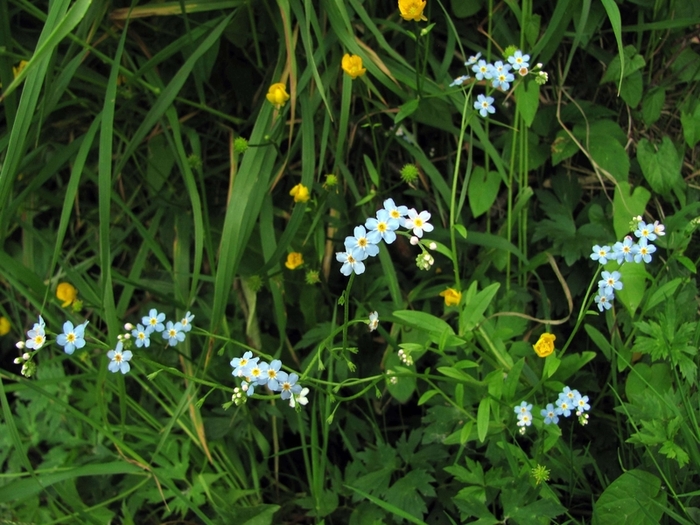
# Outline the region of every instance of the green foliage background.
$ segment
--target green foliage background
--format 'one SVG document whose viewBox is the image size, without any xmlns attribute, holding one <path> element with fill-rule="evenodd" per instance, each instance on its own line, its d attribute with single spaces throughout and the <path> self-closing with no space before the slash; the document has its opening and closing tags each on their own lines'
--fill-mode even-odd
<svg viewBox="0 0 700 525">
<path fill-rule="evenodd" d="M 700 127 L 700 3 L 674 0 L 427 0 L 427 23 L 403 21 L 394 2 L 371 0 L 236 0 L 137 2 L 0 0 L 0 313 L 12 326 L 1 338 L 0 517 L 6 521 L 38 523 L 353 523 L 698 523 L 700 432 L 696 382 L 700 333 L 698 310 Z M 335 257 L 347 235 L 389 199 L 432 214 L 435 265 L 426 272 L 415 267 L 419 250 L 402 236 L 348 284 Z M 600 313 L 592 302 L 600 268 L 589 259 L 592 245 L 622 241 L 636 215 L 666 225 L 652 264 L 623 266 L 624 287 L 611 310 Z M 496 92 L 496 115 L 484 120 L 473 110 L 473 98 L 487 86 L 448 87 L 453 79 L 468 72 L 462 63 L 477 52 L 495 62 L 509 45 L 521 49 L 550 76 L 546 85 L 519 78 L 510 92 Z M 250 349 L 265 359 L 278 358 L 310 388 L 309 403 L 298 412 L 267 393 L 239 406 L 230 403 L 236 385 L 228 361 Z M 105 356 L 129 322 L 136 323 L 153 307 L 175 320 L 191 310 L 195 327 L 181 346 L 135 350 L 130 374 L 110 374 Z M 21 377 L 16 345 L 40 314 L 55 334 L 66 320 L 90 320 L 87 346 L 70 357 L 54 344 L 38 351 L 36 377 Z M 590 424 L 567 420 L 558 426 L 536 423 L 521 437 L 511 408 L 527 399 L 538 413 L 565 384 L 591 397 Z M 71 282 L 78 290 L 83 310 L 63 309 L 54 292 L 60 282 Z M 541 360 L 531 347 L 543 331 L 557 334 L 556 354 Z M 354 81 L 339 68 L 344 53 L 359 55 L 368 72 Z M 284 82 L 292 98 L 278 110 L 264 98 L 270 84 Z M 295 204 L 288 191 L 300 183 L 311 189 L 311 201 Z M 463 291 L 460 305 L 448 308 L 439 294 L 449 287 Z M 291 271 L 283 265 L 289 252 L 303 253 L 304 268 Z M 405 164 L 417 166 L 419 177 L 408 184 L 400 175 Z M 379 332 L 367 332 L 366 316 L 378 311 Z M 530 474 L 539 464 L 549 470 L 549 481 Z M 398 349 L 411 353 L 413 364 L 400 362 Z"/>
</svg>

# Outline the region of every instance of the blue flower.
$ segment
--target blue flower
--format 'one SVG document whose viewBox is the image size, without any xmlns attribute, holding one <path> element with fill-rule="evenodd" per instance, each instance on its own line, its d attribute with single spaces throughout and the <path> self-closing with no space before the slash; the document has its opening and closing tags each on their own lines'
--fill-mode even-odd
<svg viewBox="0 0 700 525">
<path fill-rule="evenodd" d="M 632 237 L 626 236 L 623 242 L 618 242 L 613 245 L 612 252 L 613 250 L 612 258 L 620 265 L 624 262 L 631 262 L 634 260 L 633 253 L 634 243 Z"/>
<path fill-rule="evenodd" d="M 616 271 L 611 272 L 603 271 L 601 275 L 602 279 L 598 283 L 601 295 L 613 295 L 615 290 L 620 290 L 624 287 L 620 279 L 621 275 L 620 272 Z"/>
<path fill-rule="evenodd" d="M 400 226 L 404 226 L 405 217 L 408 215 L 408 209 L 406 205 L 397 206 L 392 198 L 388 198 L 383 203 L 384 209 L 388 212 L 390 217 L 398 221 Z"/>
<path fill-rule="evenodd" d="M 37 350 L 41 348 L 44 344 L 46 340 L 45 329 L 45 324 L 42 317 L 39 315 L 39 322 L 34 324 L 32 329 L 27 332 L 28 339 L 25 344 L 25 347 L 30 349 Z"/>
<path fill-rule="evenodd" d="M 187 311 L 187 312 L 183 318 L 180 322 L 180 323 L 184 332 L 188 332 L 192 329 L 192 325 L 191 324 L 193 320 L 196 317 L 189 311 Z"/>
<path fill-rule="evenodd" d="M 463 64 L 466 66 L 470 66 L 474 64 L 479 60 L 481 56 L 482 55 L 479 51 L 476 55 L 470 56 L 468 60 Z"/>
<path fill-rule="evenodd" d="M 408 218 L 405 219 L 403 227 L 413 231 L 413 234 L 419 238 L 423 237 L 423 232 L 431 232 L 435 228 L 428 222 L 432 216 L 428 211 L 423 211 L 419 213 L 413 208 L 408 211 Z"/>
<path fill-rule="evenodd" d="M 289 374 L 285 372 L 281 371 L 278 374 L 279 389 L 281 392 L 281 399 L 286 400 L 291 398 L 293 394 L 299 394 L 302 389 L 301 385 L 296 384 L 299 378 L 297 374 L 293 373 Z"/>
<path fill-rule="evenodd" d="M 485 96 L 483 94 L 479 94 L 476 101 L 474 103 L 474 108 L 479 111 L 479 112 L 482 117 L 486 117 L 488 113 L 492 114 L 495 113 L 495 109 L 493 106 L 494 98 Z"/>
<path fill-rule="evenodd" d="M 182 328 L 182 326 L 180 322 L 173 324 L 172 321 L 168 321 L 166 330 L 162 334 L 163 339 L 167 339 L 170 346 L 176 346 L 178 342 L 184 341 L 186 335 Z"/>
<path fill-rule="evenodd" d="M 521 404 L 514 407 L 514 412 L 519 415 L 525 414 L 531 412 L 533 406 L 532 404 L 528 404 L 526 401 L 522 401 Z"/>
<path fill-rule="evenodd" d="M 135 341 L 136 346 L 140 348 L 143 347 L 150 347 L 150 335 L 154 330 L 150 325 L 145 328 L 142 324 L 138 323 L 136 328 L 132 330 L 131 334 Z"/>
<path fill-rule="evenodd" d="M 149 315 L 142 318 L 142 322 L 144 326 L 151 327 L 154 331 L 158 332 L 162 332 L 165 328 L 163 322 L 165 319 L 165 313 L 159 313 L 154 307 L 149 311 Z"/>
<path fill-rule="evenodd" d="M 651 224 L 647 224 L 643 221 L 640 221 L 637 226 L 637 230 L 634 231 L 634 235 L 639 238 L 643 238 L 649 240 L 647 241 L 652 241 L 656 240 L 657 236 L 655 232 L 655 225 Z"/>
<path fill-rule="evenodd" d="M 528 55 L 523 55 L 521 51 L 517 50 L 512 56 L 508 57 L 508 62 L 513 65 L 515 69 L 519 70 L 523 68 L 529 68 L 529 64 L 530 56 Z"/>
<path fill-rule="evenodd" d="M 464 82 L 470 78 L 472 78 L 468 75 L 462 75 L 462 76 L 455 78 L 449 85 L 449 87 L 461 86 Z"/>
<path fill-rule="evenodd" d="M 376 218 L 368 218 L 365 223 L 365 227 L 370 231 L 367 237 L 373 243 L 378 244 L 382 239 L 388 244 L 393 243 L 396 238 L 395 230 L 400 226 L 400 221 L 392 217 L 387 209 L 379 209 L 376 214 Z"/>
<path fill-rule="evenodd" d="M 256 365 L 259 359 L 258 357 L 253 358 L 251 350 L 244 353 L 243 357 L 231 359 L 230 365 L 235 369 L 232 371 L 232 375 L 239 377 L 243 377 L 248 376 L 247 370 L 249 366 L 252 366 Z"/>
<path fill-rule="evenodd" d="M 603 265 L 607 264 L 611 249 L 609 246 L 603 246 L 595 245 L 592 249 L 592 253 L 590 256 L 591 259 L 598 262 Z"/>
<path fill-rule="evenodd" d="M 588 402 L 590 397 L 586 396 L 579 396 L 575 403 L 577 409 L 576 414 L 580 416 L 580 415 L 589 410 L 590 410 L 590 406 Z"/>
<path fill-rule="evenodd" d="M 269 365 L 266 363 L 262 363 L 260 367 L 261 369 L 261 374 L 257 382 L 258 385 L 262 386 L 267 385 L 270 390 L 275 391 L 279 390 L 278 376 L 280 375 L 281 361 L 279 360 L 272 360 Z"/>
<path fill-rule="evenodd" d="M 130 367 L 128 362 L 132 357 L 132 352 L 128 350 L 123 351 L 123 343 L 119 341 L 114 350 L 111 350 L 107 353 L 107 357 L 111 360 L 108 366 L 109 371 L 115 373 L 120 371 L 123 374 L 129 373 Z"/>
<path fill-rule="evenodd" d="M 614 299 L 614 295 L 612 294 L 605 295 L 599 292 L 599 294 L 595 296 L 595 301 L 600 312 L 603 312 L 604 309 L 608 310 L 612 307 L 612 302 Z"/>
<path fill-rule="evenodd" d="M 507 73 L 509 71 L 505 70 L 495 74 L 492 85 L 496 88 L 500 87 L 504 91 L 508 91 L 510 88 L 510 83 L 516 80 L 512 73 Z"/>
<path fill-rule="evenodd" d="M 472 66 L 472 70 L 475 74 L 476 79 L 480 81 L 485 79 L 489 80 L 493 78 L 494 70 L 494 66 L 482 59 Z"/>
<path fill-rule="evenodd" d="M 352 254 L 355 259 L 360 260 L 365 260 L 368 256 L 375 257 L 379 252 L 379 248 L 375 242 L 370 241 L 367 236 L 367 233 L 364 226 L 361 225 L 354 228 L 354 236 L 347 236 L 344 244 L 347 252 Z"/>
<path fill-rule="evenodd" d="M 577 389 L 572 390 L 569 386 L 565 386 L 563 390 L 559 395 L 559 399 L 565 399 L 571 404 L 576 403 L 577 399 L 581 397 Z"/>
<path fill-rule="evenodd" d="M 66 321 L 63 326 L 64 333 L 57 336 L 56 343 L 64 348 L 65 353 L 70 355 L 74 353 L 75 349 L 79 349 L 85 346 L 84 331 L 88 323 L 88 321 L 74 328 L 72 322 Z"/>
<path fill-rule="evenodd" d="M 554 412 L 558 415 L 562 415 L 565 417 L 569 417 L 571 413 L 573 407 L 573 403 L 566 397 L 560 397 L 556 402 L 557 407 Z"/>
<path fill-rule="evenodd" d="M 541 415 L 545 418 L 544 421 L 545 424 L 557 424 L 559 420 L 554 404 L 550 403 L 546 405 L 546 408 L 541 410 Z"/>
<path fill-rule="evenodd" d="M 656 248 L 653 244 L 649 244 L 646 238 L 642 237 L 638 242 L 633 248 L 634 257 L 634 261 L 637 263 L 643 262 L 650 263 L 652 259 L 651 254 L 655 252 Z"/>
<path fill-rule="evenodd" d="M 353 272 L 359 275 L 360 274 L 364 273 L 365 269 L 364 263 L 356 258 L 351 251 L 346 252 L 336 252 L 336 260 L 343 263 L 343 264 L 340 270 L 343 275 L 350 276 Z"/>
<path fill-rule="evenodd" d="M 665 226 L 658 221 L 654 221 L 653 226 L 653 230 L 656 235 L 660 236 L 664 236 L 665 234 Z"/>
<path fill-rule="evenodd" d="M 252 396 L 254 393 L 255 383 L 248 383 L 250 382 L 244 380 L 241 384 L 241 389 L 246 392 L 247 396 Z"/>
</svg>

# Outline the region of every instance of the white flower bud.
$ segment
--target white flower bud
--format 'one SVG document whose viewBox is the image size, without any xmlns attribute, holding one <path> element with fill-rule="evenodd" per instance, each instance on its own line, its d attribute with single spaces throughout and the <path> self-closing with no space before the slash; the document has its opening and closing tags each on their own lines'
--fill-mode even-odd
<svg viewBox="0 0 700 525">
<path fill-rule="evenodd" d="M 123 338 L 127 340 L 131 338 L 131 334 L 129 333 L 127 333 L 123 335 Z"/>
<path fill-rule="evenodd" d="M 20 341 L 15 344 L 16 348 L 21 350 L 25 348 L 25 343 L 24 341 Z"/>
<path fill-rule="evenodd" d="M 410 244 L 414 245 L 414 246 L 419 244 L 420 241 L 418 237 L 416 236 L 412 236 L 410 239 Z"/>
<path fill-rule="evenodd" d="M 29 353 L 24 353 L 22 357 L 22 359 L 26 361 L 30 360 L 31 356 Z"/>
<path fill-rule="evenodd" d="M 124 325 L 124 329 L 128 331 L 130 331 L 134 329 L 134 328 L 133 324 L 129 323 L 127 323 Z"/>
<path fill-rule="evenodd" d="M 437 248 L 437 246 L 435 242 L 431 242 L 429 245 L 429 249 L 432 250 L 436 250 Z"/>
<path fill-rule="evenodd" d="M 14 364 L 20 364 L 22 363 L 22 359 L 18 357 L 14 359 Z"/>
</svg>

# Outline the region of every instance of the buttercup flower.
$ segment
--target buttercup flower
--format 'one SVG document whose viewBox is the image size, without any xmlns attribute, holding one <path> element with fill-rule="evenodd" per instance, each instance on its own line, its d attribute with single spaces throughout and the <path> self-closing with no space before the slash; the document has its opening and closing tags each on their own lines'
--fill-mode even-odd
<svg viewBox="0 0 700 525">
<path fill-rule="evenodd" d="M 310 199 L 310 195 L 309 191 L 307 187 L 300 183 L 299 183 L 290 190 L 289 195 L 293 196 L 295 204 L 300 202 L 305 203 Z"/>
<path fill-rule="evenodd" d="M 292 252 L 288 254 L 285 264 L 286 267 L 291 270 L 294 270 L 300 266 L 304 263 L 303 256 L 300 252 Z"/>
<path fill-rule="evenodd" d="M 10 332 L 11 327 L 11 324 L 7 318 L 3 316 L 4 317 L 0 317 L 0 336 L 3 336 Z"/>
<path fill-rule="evenodd" d="M 107 368 L 113 373 L 120 372 L 123 374 L 129 373 L 130 367 L 129 362 L 132 357 L 132 352 L 128 350 L 123 351 L 123 343 L 119 340 L 114 350 L 110 350 L 107 354 L 107 357 L 111 360 Z"/>
<path fill-rule="evenodd" d="M 172 321 L 168 321 L 166 329 L 163 331 L 162 335 L 163 339 L 167 339 L 169 346 L 176 346 L 178 342 L 183 342 L 187 334 L 182 330 L 182 326 L 180 322 L 173 324 Z"/>
<path fill-rule="evenodd" d="M 417 22 L 422 21 L 427 21 L 427 19 L 424 15 L 423 12 L 426 6 L 426 0 L 399 0 L 398 5 L 401 17 L 406 20 L 412 20 Z"/>
<path fill-rule="evenodd" d="M 538 356 L 543 358 L 553 353 L 554 349 L 554 342 L 557 337 L 553 334 L 547 333 L 543 333 L 537 342 L 533 347 L 534 350 Z"/>
<path fill-rule="evenodd" d="M 435 227 L 427 222 L 431 217 L 431 213 L 424 211 L 417 213 L 415 209 L 410 209 L 408 212 L 408 218 L 404 222 L 404 227 L 410 230 L 412 229 L 415 236 L 420 238 L 423 236 L 423 232 L 432 232 Z"/>
<path fill-rule="evenodd" d="M 59 300 L 63 301 L 62 307 L 67 307 L 74 303 L 77 297 L 77 290 L 74 286 L 67 282 L 61 282 L 57 287 L 56 292 L 56 296 Z"/>
<path fill-rule="evenodd" d="M 283 106 L 290 97 L 286 91 L 286 87 L 284 83 L 273 83 L 270 87 L 266 96 L 268 101 L 279 109 Z"/>
<path fill-rule="evenodd" d="M 341 66 L 344 72 L 354 79 L 365 74 L 367 70 L 361 66 L 363 66 L 362 59 L 360 56 L 348 54 L 345 54 L 342 59 Z"/>
<path fill-rule="evenodd" d="M 377 329 L 378 325 L 378 314 L 375 310 L 373 312 L 369 314 L 369 324 L 368 322 L 369 331 L 373 331 Z"/>
<path fill-rule="evenodd" d="M 74 328 L 72 322 L 66 321 L 63 326 L 64 333 L 57 336 L 56 343 L 64 348 L 65 353 L 70 355 L 74 353 L 75 349 L 79 349 L 85 346 L 84 331 L 88 323 L 88 321 Z"/>
<path fill-rule="evenodd" d="M 456 306 L 460 304 L 462 293 L 454 288 L 449 288 L 439 293 L 439 296 L 444 297 L 445 305 L 448 306 Z"/>
</svg>

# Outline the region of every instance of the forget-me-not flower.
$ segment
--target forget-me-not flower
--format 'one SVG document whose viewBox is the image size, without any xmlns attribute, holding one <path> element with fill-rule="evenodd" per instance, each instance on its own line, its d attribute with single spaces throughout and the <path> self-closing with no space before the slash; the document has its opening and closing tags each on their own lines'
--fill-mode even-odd
<svg viewBox="0 0 700 525">
<path fill-rule="evenodd" d="M 189 332 L 192 328 L 192 322 L 195 317 L 196 316 L 189 311 L 187 311 L 187 312 L 183 318 L 181 319 L 180 323 L 184 332 Z"/>
<path fill-rule="evenodd" d="M 309 393 L 309 389 L 305 387 L 300 390 L 299 394 L 293 393 L 290 398 L 290 407 L 294 408 L 297 403 L 301 405 L 305 405 L 309 402 L 307 396 Z"/>
<path fill-rule="evenodd" d="M 428 222 L 432 216 L 428 211 L 423 211 L 419 213 L 413 208 L 408 211 L 408 218 L 405 219 L 404 223 L 404 227 L 410 230 L 412 230 L 414 235 L 420 238 L 423 236 L 423 232 L 431 232 L 435 228 Z"/>
<path fill-rule="evenodd" d="M 397 206 L 392 198 L 387 198 L 383 203 L 384 209 L 388 212 L 390 217 L 398 221 L 400 226 L 404 227 L 405 217 L 408 213 L 408 209 L 406 205 Z"/>
<path fill-rule="evenodd" d="M 369 324 L 368 322 L 369 331 L 373 331 L 377 329 L 378 325 L 378 315 L 377 311 L 374 311 L 369 314 Z"/>
<path fill-rule="evenodd" d="M 620 272 L 616 271 L 611 272 L 603 271 L 601 275 L 602 279 L 598 283 L 600 290 L 601 294 L 608 295 L 613 295 L 615 290 L 620 290 L 624 287 L 620 279 L 621 275 Z"/>
<path fill-rule="evenodd" d="M 253 358 L 253 355 L 251 351 L 246 351 L 242 357 L 232 359 L 230 365 L 235 369 L 232 371 L 232 375 L 239 377 L 247 376 L 247 367 L 251 365 L 257 364 L 259 358 L 257 357 Z"/>
<path fill-rule="evenodd" d="M 76 327 L 73 326 L 72 322 L 66 321 L 63 326 L 64 333 L 57 336 L 56 343 L 64 348 L 65 353 L 70 355 L 74 353 L 75 349 L 79 349 L 85 346 L 84 331 L 88 323 L 88 321 Z"/>
<path fill-rule="evenodd" d="M 633 248 L 634 257 L 634 261 L 637 263 L 643 262 L 650 263 L 652 259 L 651 254 L 656 251 L 656 247 L 652 244 L 648 244 L 647 239 L 642 236 L 638 242 Z"/>
<path fill-rule="evenodd" d="M 626 236 L 622 242 L 617 242 L 614 244 L 612 249 L 613 253 L 611 258 L 617 261 L 620 266 L 624 262 L 632 262 L 634 259 L 633 255 L 633 251 L 634 243 L 632 237 Z"/>
<path fill-rule="evenodd" d="M 343 264 L 340 270 L 343 275 L 350 276 L 353 272 L 359 275 L 365 272 L 365 266 L 363 262 L 355 257 L 352 251 L 345 252 L 336 252 L 336 260 L 343 263 Z"/>
<path fill-rule="evenodd" d="M 545 418 L 544 421 L 545 424 L 557 424 L 559 420 L 555 407 L 552 403 L 548 403 L 545 408 L 541 410 L 541 415 Z"/>
<path fill-rule="evenodd" d="M 165 313 L 160 313 L 154 308 L 149 310 L 149 315 L 142 318 L 142 322 L 144 326 L 150 326 L 154 331 L 158 332 L 162 332 L 165 328 L 163 322 L 165 319 Z"/>
<path fill-rule="evenodd" d="M 472 70 L 475 74 L 476 79 L 480 81 L 485 79 L 490 81 L 493 77 L 494 71 L 494 66 L 482 59 L 472 66 Z"/>
<path fill-rule="evenodd" d="M 603 265 L 607 264 L 611 249 L 609 246 L 603 246 L 595 245 L 592 249 L 592 253 L 590 256 L 591 259 L 598 262 Z"/>
<path fill-rule="evenodd" d="M 44 344 L 46 340 L 45 329 L 45 324 L 43 318 L 39 315 L 39 322 L 34 324 L 32 329 L 27 332 L 27 336 L 28 338 L 25 344 L 25 347 L 30 349 L 37 350 L 41 348 Z"/>
<path fill-rule="evenodd" d="M 150 325 L 146 327 L 139 323 L 132 331 L 131 333 L 137 347 L 150 347 L 150 335 L 153 331 L 153 329 Z"/>
<path fill-rule="evenodd" d="M 114 372 L 112 373 L 120 372 L 124 374 L 128 373 L 130 369 L 130 365 L 128 361 L 132 358 L 132 352 L 128 350 L 123 351 L 123 343 L 119 340 L 114 350 L 110 350 L 107 354 L 107 357 L 111 360 L 108 366 L 109 371 Z"/>
<path fill-rule="evenodd" d="M 515 69 L 519 70 L 522 68 L 529 68 L 529 64 L 530 56 L 528 55 L 523 55 L 520 50 L 516 50 L 514 54 L 508 58 L 508 62 L 513 65 Z"/>
<path fill-rule="evenodd" d="M 365 223 L 365 227 L 370 230 L 367 237 L 373 243 L 378 244 L 383 239 L 388 245 L 394 242 L 396 238 L 395 230 L 400 226 L 399 220 L 392 217 L 387 209 L 381 209 L 376 212 L 376 218 L 368 218 Z"/>
<path fill-rule="evenodd" d="M 162 335 L 163 339 L 167 339 L 169 346 L 176 346 L 178 342 L 184 341 L 186 335 L 184 331 L 182 330 L 182 326 L 180 322 L 174 323 L 168 320 L 166 329 L 163 331 Z"/>
<path fill-rule="evenodd" d="M 299 394 L 302 389 L 301 385 L 296 384 L 299 378 L 296 373 L 287 374 L 286 372 L 280 371 L 278 374 L 279 389 L 281 392 L 280 398 L 284 400 L 289 399 L 295 394 Z"/>
<path fill-rule="evenodd" d="M 491 114 L 495 113 L 495 109 L 493 106 L 494 98 L 489 96 L 484 96 L 483 94 L 479 94 L 476 101 L 474 103 L 474 108 L 479 111 L 479 112 L 482 117 L 486 117 L 488 113 Z"/>
<path fill-rule="evenodd" d="M 466 66 L 470 66 L 474 64 L 479 60 L 481 56 L 481 52 L 477 52 L 477 54 L 475 55 L 470 56 L 466 62 L 463 64 Z"/>
<path fill-rule="evenodd" d="M 449 87 L 461 86 L 464 82 L 470 78 L 470 76 L 468 75 L 462 75 L 462 76 L 455 78 L 449 85 Z"/>
<path fill-rule="evenodd" d="M 560 397 L 556 402 L 557 407 L 554 411 L 559 415 L 564 415 L 564 417 L 569 417 L 571 413 L 573 406 L 573 402 L 569 401 L 567 397 Z"/>
<path fill-rule="evenodd" d="M 281 360 L 272 360 L 270 364 L 264 363 L 260 364 L 261 373 L 256 383 L 261 386 L 267 385 L 270 390 L 275 391 L 279 390 L 279 386 L 278 377 L 282 363 Z"/>
<path fill-rule="evenodd" d="M 599 294 L 595 295 L 595 302 L 600 312 L 603 312 L 604 309 L 608 310 L 612 307 L 612 302 L 614 299 L 614 294 L 602 294 L 599 290 Z"/>
<path fill-rule="evenodd" d="M 377 243 L 371 242 L 368 238 L 366 230 L 364 226 L 360 225 L 355 227 L 353 232 L 355 236 L 348 236 L 345 240 L 345 248 L 348 253 L 352 253 L 354 258 L 360 260 L 364 260 L 369 256 L 374 257 L 380 252 Z"/>
<path fill-rule="evenodd" d="M 643 221 L 640 221 L 637 226 L 637 228 L 634 232 L 635 236 L 641 239 L 643 238 L 649 241 L 654 241 L 657 237 L 652 224 L 647 224 Z"/>
</svg>

